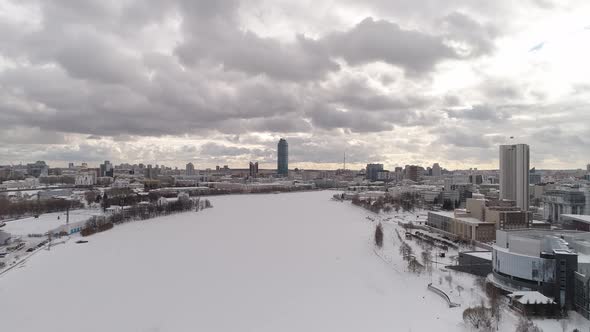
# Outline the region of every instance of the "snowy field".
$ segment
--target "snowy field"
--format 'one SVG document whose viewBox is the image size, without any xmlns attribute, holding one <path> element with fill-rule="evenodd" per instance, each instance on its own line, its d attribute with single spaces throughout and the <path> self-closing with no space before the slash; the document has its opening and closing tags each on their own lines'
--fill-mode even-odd
<svg viewBox="0 0 590 332">
<path fill-rule="evenodd" d="M 56 212 L 54 213 L 49 213 L 41 214 L 38 218 L 30 217 L 6 222 L 6 226 L 1 229 L 1 230 L 16 236 L 25 236 L 29 234 L 43 234 L 60 226 L 66 224 L 66 212 Z M 102 214 L 100 210 L 84 209 L 79 209 L 69 211 L 69 222 L 72 223 L 87 220 L 94 215 Z"/>
<path fill-rule="evenodd" d="M 75 238 L 48 251 L 42 250 L 20 267 L 0 277 L 0 312 L 2 331 L 251 331 L 373 331 L 467 331 L 461 317 L 464 307 L 450 309 L 440 297 L 426 289 L 431 277 L 426 275 L 417 277 L 405 271 L 391 238 L 396 223 L 386 224 L 386 245 L 380 258 L 373 250 L 374 223 L 366 219 L 370 213 L 349 203 L 329 201 L 333 193 L 324 191 L 303 193 L 223 196 L 210 198 L 214 208 L 116 226 L 113 230 L 88 237 L 89 244 L 75 244 Z M 479 302 L 477 291 L 465 289 L 457 301 L 465 305 Z M 453 278 L 467 286 L 474 282 L 470 276 Z M 514 331 L 509 315 L 503 330 Z"/>
</svg>

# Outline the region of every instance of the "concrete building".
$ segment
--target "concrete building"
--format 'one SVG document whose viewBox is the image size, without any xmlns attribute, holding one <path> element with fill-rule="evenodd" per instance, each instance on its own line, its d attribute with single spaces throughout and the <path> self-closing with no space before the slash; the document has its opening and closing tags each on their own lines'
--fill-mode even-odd
<svg viewBox="0 0 590 332">
<path fill-rule="evenodd" d="M 377 181 L 379 178 L 378 174 L 384 170 L 383 164 L 367 164 L 366 167 L 366 179 L 370 181 Z"/>
<path fill-rule="evenodd" d="M 104 163 L 100 165 L 100 173 L 99 177 L 113 177 L 114 174 L 113 165 L 107 160 L 108 161 L 104 161 Z"/>
<path fill-rule="evenodd" d="M 493 273 L 487 278 L 498 287 L 510 292 L 527 291 L 537 291 L 555 300 L 561 308 L 571 310 L 575 309 L 587 317 L 588 291 L 587 285 L 590 268 L 590 233 L 584 232 L 544 230 L 514 230 L 506 231 L 498 230 L 496 236 L 496 243 L 492 248 L 492 263 Z"/>
<path fill-rule="evenodd" d="M 277 173 L 278 175 L 283 177 L 287 177 L 289 172 L 288 167 L 288 144 L 286 140 L 287 139 L 281 138 L 279 141 L 278 145 L 277 160 Z"/>
<path fill-rule="evenodd" d="M 191 176 L 195 175 L 195 168 L 193 163 L 189 162 L 188 164 L 187 162 L 185 169 L 185 173 L 187 176 Z"/>
<path fill-rule="evenodd" d="M 250 162 L 249 165 L 249 176 L 254 178 L 258 176 L 259 170 L 259 166 L 258 162 Z"/>
<path fill-rule="evenodd" d="M 522 210 L 516 206 L 514 201 L 499 201 L 487 200 L 479 197 L 475 198 L 467 199 L 466 204 L 466 212 L 471 216 L 479 220 L 495 224 L 496 228 L 500 230 L 529 228 L 532 221 L 532 212 Z"/>
<path fill-rule="evenodd" d="M 426 223 L 427 226 L 433 227 L 443 231 L 451 233 L 452 232 L 452 228 L 454 216 L 454 212 L 448 211 L 428 211 L 428 217 Z"/>
<path fill-rule="evenodd" d="M 415 165 L 410 165 L 406 167 L 406 178 L 412 181 L 417 182 L 418 182 L 419 176 L 419 167 Z"/>
<path fill-rule="evenodd" d="M 590 211 L 586 211 L 586 195 L 584 192 L 571 188 L 573 189 L 562 189 L 546 190 L 543 195 L 541 200 L 544 208 L 544 219 L 553 222 L 561 222 L 561 214 L 569 214 L 582 215 L 590 212 Z"/>
<path fill-rule="evenodd" d="M 438 177 L 442 176 L 442 169 L 438 163 L 434 163 L 432 167 L 432 176 L 434 177 Z"/>
<path fill-rule="evenodd" d="M 529 207 L 529 179 L 530 159 L 529 146 L 525 144 L 518 144 L 514 145 L 501 145 L 499 150 L 500 170 L 500 198 L 503 199 L 516 201 L 517 206 L 526 211 Z"/>
<path fill-rule="evenodd" d="M 496 225 L 488 222 L 482 221 L 476 218 L 464 216 L 457 216 L 457 213 L 453 221 L 452 233 L 464 240 L 473 240 L 483 242 L 492 242 L 495 238 Z"/>
<path fill-rule="evenodd" d="M 460 252 L 457 261 L 457 265 L 447 266 L 447 268 L 458 271 L 472 274 L 484 277 L 487 277 L 492 271 L 492 251 L 466 251 L 464 252 Z"/>
<path fill-rule="evenodd" d="M 561 214 L 561 221 L 564 228 L 574 230 L 581 231 L 590 232 L 590 215 L 581 215 L 565 214 Z"/>
<path fill-rule="evenodd" d="M 75 176 L 75 185 L 78 186 L 91 186 L 96 184 L 96 174 L 94 173 L 81 173 Z"/>
</svg>

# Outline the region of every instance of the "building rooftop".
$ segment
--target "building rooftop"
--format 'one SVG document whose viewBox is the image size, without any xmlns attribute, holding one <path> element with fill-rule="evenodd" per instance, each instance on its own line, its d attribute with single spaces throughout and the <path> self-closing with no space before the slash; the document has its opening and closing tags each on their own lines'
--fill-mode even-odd
<svg viewBox="0 0 590 332">
<path fill-rule="evenodd" d="M 454 212 L 452 211 L 428 211 L 428 213 L 430 213 L 441 216 L 447 217 L 454 218 Z"/>
<path fill-rule="evenodd" d="M 483 224 L 495 224 L 493 223 L 485 222 L 480 220 L 476 218 L 470 217 L 456 217 L 455 219 L 467 224 L 478 224 L 476 225 Z"/>
<path fill-rule="evenodd" d="M 520 303 L 524 304 L 545 303 L 553 303 L 553 299 L 546 296 L 537 291 L 517 291 L 509 295 L 507 295 Z"/>
<path fill-rule="evenodd" d="M 590 224 L 590 215 L 583 215 L 565 214 L 561 214 L 561 217 L 564 218 L 571 220 L 573 220 L 585 223 Z"/>
<path fill-rule="evenodd" d="M 492 259 L 492 252 L 490 251 L 473 251 L 471 252 L 462 252 L 463 255 L 466 255 L 475 257 L 491 261 Z"/>
</svg>

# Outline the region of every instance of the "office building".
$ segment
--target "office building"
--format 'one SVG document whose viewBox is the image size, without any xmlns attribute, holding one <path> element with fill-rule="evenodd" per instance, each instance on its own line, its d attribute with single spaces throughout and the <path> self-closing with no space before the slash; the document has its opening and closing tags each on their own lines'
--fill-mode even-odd
<svg viewBox="0 0 590 332">
<path fill-rule="evenodd" d="M 193 163 L 189 162 L 190 163 L 186 164 L 186 172 L 185 172 L 187 176 L 191 176 L 195 175 L 195 169 Z"/>
<path fill-rule="evenodd" d="M 442 174 L 442 169 L 438 163 L 434 163 L 432 169 L 432 176 L 435 177 L 440 177 Z"/>
<path fill-rule="evenodd" d="M 379 173 L 383 171 L 384 170 L 383 165 L 383 164 L 367 164 L 366 167 L 366 179 L 370 181 L 377 181 L 379 176 Z"/>
<path fill-rule="evenodd" d="M 514 145 L 501 145 L 499 150 L 500 170 L 500 199 L 511 200 L 515 201 L 517 206 L 525 211 L 529 209 L 529 179 L 530 159 L 529 146 L 525 144 L 518 144 Z"/>
<path fill-rule="evenodd" d="M 287 139 L 281 138 L 278 143 L 277 164 L 277 174 L 284 177 L 288 176 L 288 144 L 286 140 Z"/>
<path fill-rule="evenodd" d="M 406 167 L 406 178 L 412 181 L 416 182 L 418 181 L 419 173 L 419 167 L 415 165 L 410 165 Z"/>
<path fill-rule="evenodd" d="M 577 215 L 590 214 L 590 211 L 586 211 L 586 197 L 585 193 L 573 188 L 561 188 L 563 189 L 546 190 L 541 199 L 543 205 L 544 219 L 554 222 L 561 221 L 561 214 L 572 214 Z"/>
<path fill-rule="evenodd" d="M 250 162 L 249 165 L 249 176 L 252 177 L 257 177 L 258 175 L 259 170 L 259 166 L 258 162 Z"/>
</svg>

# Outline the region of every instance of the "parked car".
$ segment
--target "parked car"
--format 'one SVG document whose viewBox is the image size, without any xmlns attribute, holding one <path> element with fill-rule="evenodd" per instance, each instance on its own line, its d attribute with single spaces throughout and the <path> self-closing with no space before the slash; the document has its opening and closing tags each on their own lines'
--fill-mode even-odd
<svg viewBox="0 0 590 332">
<path fill-rule="evenodd" d="M 35 247 L 31 247 L 27 249 L 26 252 L 33 252 L 35 249 Z"/>
</svg>

